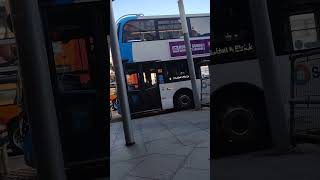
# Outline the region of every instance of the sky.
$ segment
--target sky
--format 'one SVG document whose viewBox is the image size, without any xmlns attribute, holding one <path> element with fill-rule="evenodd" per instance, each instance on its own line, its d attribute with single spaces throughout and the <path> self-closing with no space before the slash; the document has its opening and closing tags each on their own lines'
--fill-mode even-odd
<svg viewBox="0 0 320 180">
<path fill-rule="evenodd" d="M 114 12 L 115 16 L 115 20 L 118 20 L 121 16 L 129 14 L 144 14 L 145 16 L 156 15 L 175 15 L 179 14 L 178 5 L 177 0 L 115 0 L 113 3 Z M 184 3 L 186 14 L 207 13 L 211 12 L 210 11 L 210 0 L 184 0 Z"/>
</svg>

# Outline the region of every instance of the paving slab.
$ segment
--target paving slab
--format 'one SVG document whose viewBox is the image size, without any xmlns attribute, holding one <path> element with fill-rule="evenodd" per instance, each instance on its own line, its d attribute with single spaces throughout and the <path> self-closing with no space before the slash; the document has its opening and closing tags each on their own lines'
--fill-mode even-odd
<svg viewBox="0 0 320 180">
<path fill-rule="evenodd" d="M 111 151 L 110 156 L 111 163 L 113 162 L 122 161 L 131 160 L 135 158 L 141 157 L 147 155 L 147 152 L 144 144 L 136 144 L 132 146 L 125 146 L 121 148 L 119 148 L 115 150 Z"/>
<path fill-rule="evenodd" d="M 210 158 L 209 160 L 210 155 L 209 148 L 195 148 L 192 152 L 188 157 L 186 160 L 184 167 L 187 168 L 200 169 L 204 170 L 208 170 L 209 172 L 210 166 Z"/>
<path fill-rule="evenodd" d="M 168 138 L 157 140 L 147 143 L 146 142 L 146 146 L 148 153 L 166 154 L 183 155 L 188 155 L 193 149 L 193 147 L 191 146 L 186 146 L 181 143 L 174 137 L 170 138 Z"/>
<path fill-rule="evenodd" d="M 210 178 L 210 172 L 207 170 L 203 170 L 188 168 L 184 168 L 182 169 L 181 169 L 176 173 L 172 179 L 173 180 L 209 180 Z"/>
<path fill-rule="evenodd" d="M 162 131 L 158 131 L 146 133 L 142 133 L 143 139 L 144 142 L 148 142 L 161 139 L 166 138 L 174 138 L 174 135 L 168 130 L 164 130 Z"/>
<path fill-rule="evenodd" d="M 110 171 L 110 178 L 113 180 L 122 180 L 126 178 L 129 174 L 130 171 L 140 163 L 144 160 L 143 156 L 142 158 L 139 158 L 130 160 L 123 162 L 111 162 Z"/>
<path fill-rule="evenodd" d="M 197 132 L 201 130 L 201 128 L 191 125 L 186 125 L 184 126 L 177 127 L 170 129 L 170 131 L 171 133 L 177 136 L 178 135 L 191 134 L 189 133 Z"/>
<path fill-rule="evenodd" d="M 184 156 L 170 155 L 165 155 L 155 154 L 145 158 L 143 162 L 141 162 L 138 166 L 131 170 L 129 174 L 133 176 L 143 177 L 147 178 L 163 180 L 170 180 L 171 178 L 181 165 L 183 162 L 185 158 Z"/>
<path fill-rule="evenodd" d="M 209 139 L 209 133 L 207 131 L 201 130 L 199 131 L 193 132 L 189 134 L 183 135 L 178 135 L 177 137 L 182 143 L 183 144 L 187 146 L 193 145 L 195 146 L 202 143 L 207 142 Z"/>
</svg>

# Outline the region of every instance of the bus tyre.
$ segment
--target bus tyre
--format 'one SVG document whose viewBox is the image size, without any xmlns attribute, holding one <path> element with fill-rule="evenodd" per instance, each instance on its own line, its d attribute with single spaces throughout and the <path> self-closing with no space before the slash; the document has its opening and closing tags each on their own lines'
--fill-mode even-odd
<svg viewBox="0 0 320 180">
<path fill-rule="evenodd" d="M 181 93 L 177 94 L 174 98 L 174 105 L 175 109 L 180 110 L 190 109 L 193 108 L 194 104 L 192 93 L 190 93 L 184 92 L 186 93 Z"/>
<path fill-rule="evenodd" d="M 217 140 L 220 147 L 219 150 L 228 153 L 234 154 L 244 152 L 252 151 L 266 147 L 268 143 L 268 126 L 265 115 L 264 108 L 265 106 L 255 98 L 251 98 L 246 96 L 242 96 L 242 98 L 229 98 L 223 103 L 222 107 L 214 109 L 214 119 L 217 119 L 218 134 L 219 138 Z"/>
</svg>

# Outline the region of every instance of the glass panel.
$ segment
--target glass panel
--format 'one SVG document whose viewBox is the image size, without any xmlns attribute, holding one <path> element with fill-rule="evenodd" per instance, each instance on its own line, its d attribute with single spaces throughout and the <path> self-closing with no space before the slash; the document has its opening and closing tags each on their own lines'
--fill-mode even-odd
<svg viewBox="0 0 320 180">
<path fill-rule="evenodd" d="M 210 36 L 210 17 L 196 17 L 194 18 L 190 18 L 190 25 L 191 29 L 190 34 L 191 37 L 197 37 Z"/>
<path fill-rule="evenodd" d="M 131 32 L 144 31 L 150 31 L 155 30 L 154 21 L 155 20 L 138 20 L 134 21 L 131 21 L 126 24 L 124 28 L 126 32 L 127 31 Z"/>
<path fill-rule="evenodd" d="M 137 73 L 133 73 L 131 74 L 127 74 L 126 76 L 128 85 L 128 89 L 131 90 L 136 90 L 140 89 L 139 86 L 140 88 L 138 80 L 138 75 Z"/>
<path fill-rule="evenodd" d="M 151 74 L 151 85 L 153 86 L 157 84 L 157 73 L 153 72 Z"/>
<path fill-rule="evenodd" d="M 11 23 L 6 10 L 6 2 L 4 0 L 0 0 L 0 40 L 3 39 L 14 38 L 14 34 L 10 31 L 9 26 L 8 22 L 9 23 Z"/>
<path fill-rule="evenodd" d="M 156 33 L 155 29 L 154 20 L 139 20 L 135 21 L 131 21 L 126 24 L 124 28 L 124 42 L 151 41 L 156 39 Z"/>
<path fill-rule="evenodd" d="M 144 83 L 146 88 L 155 87 L 156 87 L 158 82 L 157 75 L 158 70 L 155 64 L 143 64 L 143 71 Z"/>
<path fill-rule="evenodd" d="M 0 67 L 4 67 L 15 65 L 17 65 L 17 58 L 16 45 L 14 44 L 10 44 L 10 43 L 8 44 L 4 44 L 0 45 Z M 7 68 L 10 69 L 9 67 Z"/>
<path fill-rule="evenodd" d="M 153 86 L 157 84 L 157 74 L 154 72 L 146 73 L 144 72 L 143 74 L 144 78 L 144 82 L 147 88 L 148 87 Z"/>
<path fill-rule="evenodd" d="M 141 33 L 139 32 L 125 32 L 124 38 L 124 42 L 137 42 L 142 41 Z"/>
<path fill-rule="evenodd" d="M 17 83 L 16 85 L 17 79 L 17 74 L 18 70 L 17 63 L 17 57 L 16 48 L 15 44 L 9 44 L 11 43 L 7 44 L 4 44 L 0 45 L 0 105 L 7 105 L 14 104 L 15 102 L 16 97 L 17 93 Z"/>
<path fill-rule="evenodd" d="M 290 23 L 292 34 L 292 42 L 294 50 L 300 50 L 313 48 L 320 47 L 320 43 L 318 40 L 317 29 L 315 21 L 314 13 L 309 13 L 307 14 L 303 14 L 290 16 Z"/>
<path fill-rule="evenodd" d="M 157 74 L 158 72 L 158 80 L 159 84 L 164 84 L 165 83 L 164 70 L 161 68 L 159 68 Z"/>
<path fill-rule="evenodd" d="M 180 21 L 177 19 L 172 19 L 170 20 L 159 20 L 158 22 L 158 26 L 159 36 L 160 40 L 172 39 L 176 39 L 183 38 L 182 26 L 181 25 Z"/>
<path fill-rule="evenodd" d="M 16 91 L 17 87 L 15 83 L 10 83 L 8 84 L 0 84 L 0 106 L 3 105 L 15 104 L 14 103 L 16 95 Z"/>
<path fill-rule="evenodd" d="M 169 82 L 174 82 L 188 80 L 191 78 L 189 78 L 188 65 L 186 60 L 175 60 L 177 61 L 168 62 L 167 65 L 167 77 Z"/>
<path fill-rule="evenodd" d="M 54 58 L 56 67 L 56 71 L 58 75 L 58 83 L 59 87 L 63 90 L 76 90 L 87 89 L 92 88 L 91 78 L 89 73 L 88 54 L 86 45 L 87 41 L 84 39 L 73 39 L 69 41 L 59 41 L 53 42 L 52 47 L 53 45 Z"/>
<path fill-rule="evenodd" d="M 290 19 L 291 29 L 292 31 L 297 30 L 307 29 L 314 28 L 316 27 L 314 14 L 312 13 L 308 13 L 310 14 L 304 14 L 291 16 Z"/>
<path fill-rule="evenodd" d="M 249 7 L 248 0 L 242 1 L 226 0 L 217 2 L 213 8 L 214 21 L 211 25 L 210 29 L 214 40 L 212 46 L 212 53 L 214 57 L 214 63 L 225 63 L 233 61 L 238 61 L 252 59 L 256 58 L 254 43 L 254 35 L 251 20 L 250 8 Z M 234 51 L 235 46 L 240 46 L 238 45 L 247 47 L 247 51 Z M 227 51 L 230 47 L 231 49 Z"/>
<path fill-rule="evenodd" d="M 292 39 L 294 47 L 294 50 L 308 49 L 312 48 L 317 47 L 319 46 L 319 42 L 317 42 L 317 33 L 316 29 L 308 29 L 310 30 L 306 30 L 296 31 L 292 32 Z"/>
<path fill-rule="evenodd" d="M 127 81 L 128 91 L 138 90 L 141 89 L 139 81 L 139 79 L 138 66 L 134 66 L 136 65 L 130 67 L 130 65 L 128 65 L 127 68 L 126 73 L 126 77 Z"/>
<path fill-rule="evenodd" d="M 202 66 L 200 67 L 201 75 L 201 79 L 209 78 L 210 77 L 209 70 L 209 66 Z"/>
</svg>

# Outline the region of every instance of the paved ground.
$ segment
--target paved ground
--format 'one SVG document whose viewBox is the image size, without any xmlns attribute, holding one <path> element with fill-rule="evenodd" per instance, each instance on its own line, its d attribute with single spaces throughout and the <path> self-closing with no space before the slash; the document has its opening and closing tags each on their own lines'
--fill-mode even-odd
<svg viewBox="0 0 320 180">
<path fill-rule="evenodd" d="M 19 156 L 9 157 L 8 162 L 8 169 L 11 170 L 25 169 L 29 168 L 28 166 L 24 164 L 24 158 L 22 154 L 21 156 Z"/>
<path fill-rule="evenodd" d="M 111 124 L 110 134 L 111 146 L 111 180 L 209 180 L 210 176 L 209 147 L 209 109 L 204 109 L 201 111 L 188 111 L 178 112 L 137 119 L 133 120 L 136 145 L 129 147 L 125 146 L 122 124 L 119 122 Z M 320 174 L 319 170 L 320 164 L 320 145 L 302 144 L 297 147 L 294 152 L 284 155 L 270 155 L 268 151 L 259 152 L 225 158 L 211 161 L 211 179 L 237 180 L 267 180 L 271 179 L 278 180 L 299 180 L 303 179 L 312 180 L 320 180 Z M 11 169 L 25 168 L 22 157 L 10 158 L 9 165 Z"/>
<path fill-rule="evenodd" d="M 209 180 L 210 176 L 209 167 L 210 169 L 209 154 L 209 109 L 205 109 L 201 111 L 185 111 L 166 114 L 138 119 L 133 120 L 135 140 L 136 144 L 130 147 L 125 146 L 124 133 L 123 135 L 122 123 L 112 123 L 110 131 L 111 149 L 111 180 L 193 180 L 197 179 L 202 180 Z"/>
<path fill-rule="evenodd" d="M 286 179 L 295 180 L 320 180 L 320 174 L 319 170 L 320 164 L 320 145 L 305 144 L 301 144 L 291 153 L 283 155 L 271 155 L 269 151 L 259 152 L 225 158 L 212 161 L 211 167 L 213 170 L 213 179 L 234 180 L 234 179 L 241 180 L 288 180 Z"/>
<path fill-rule="evenodd" d="M 112 111 L 111 109 L 111 116 L 110 123 L 118 122 L 122 121 L 121 117 L 120 113 L 119 115 L 117 111 Z"/>
</svg>

